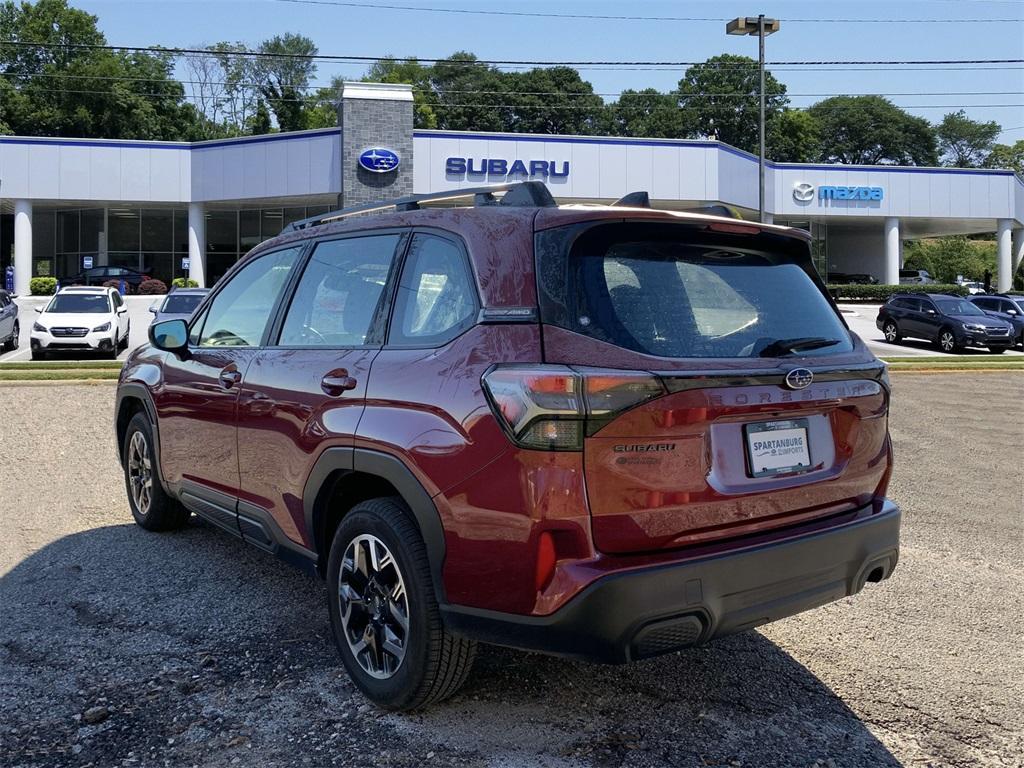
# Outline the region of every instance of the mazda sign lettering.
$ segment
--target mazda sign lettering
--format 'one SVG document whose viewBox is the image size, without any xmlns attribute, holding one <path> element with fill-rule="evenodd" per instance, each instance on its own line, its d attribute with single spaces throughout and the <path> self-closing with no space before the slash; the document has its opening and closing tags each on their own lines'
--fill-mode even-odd
<svg viewBox="0 0 1024 768">
<path fill-rule="evenodd" d="M 358 161 L 359 165 L 364 169 L 370 172 L 377 173 L 385 173 L 393 171 L 397 169 L 400 163 L 399 155 L 391 149 L 380 147 L 373 147 L 365 149 L 359 156 Z"/>
</svg>

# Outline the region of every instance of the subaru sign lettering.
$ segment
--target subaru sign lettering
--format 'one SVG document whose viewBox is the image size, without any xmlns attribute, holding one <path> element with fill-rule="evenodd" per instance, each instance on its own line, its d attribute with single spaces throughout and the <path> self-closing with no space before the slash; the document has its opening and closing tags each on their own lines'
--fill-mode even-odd
<svg viewBox="0 0 1024 768">
<path fill-rule="evenodd" d="M 445 173 L 449 175 L 517 177 L 528 177 L 565 178 L 569 175 L 570 165 L 568 161 L 529 160 L 525 161 L 518 159 L 510 161 L 501 158 L 481 160 L 461 157 L 450 157 L 446 159 Z"/>
<path fill-rule="evenodd" d="M 818 196 L 819 200 L 861 200 L 882 201 L 884 194 L 883 189 L 879 187 L 872 187 L 820 186 L 818 189 Z"/>
<path fill-rule="evenodd" d="M 393 171 L 397 169 L 400 163 L 399 155 L 391 149 L 380 147 L 372 147 L 364 150 L 358 157 L 358 162 L 361 167 L 366 170 L 375 173 L 385 173 Z"/>
</svg>

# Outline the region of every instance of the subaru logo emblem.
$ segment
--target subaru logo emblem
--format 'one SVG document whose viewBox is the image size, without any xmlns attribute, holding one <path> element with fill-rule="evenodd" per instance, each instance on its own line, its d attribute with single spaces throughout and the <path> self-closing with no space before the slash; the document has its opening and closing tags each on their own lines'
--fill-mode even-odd
<svg viewBox="0 0 1024 768">
<path fill-rule="evenodd" d="M 799 202 L 807 202 L 812 200 L 814 196 L 814 189 L 813 185 L 804 182 L 795 184 L 793 190 L 793 198 Z"/>
<path fill-rule="evenodd" d="M 809 386 L 813 380 L 813 373 L 809 370 L 805 368 L 796 368 L 791 370 L 786 374 L 785 383 L 788 388 L 795 390 L 803 389 Z"/>
<path fill-rule="evenodd" d="M 366 149 L 359 155 L 358 160 L 359 165 L 366 170 L 375 173 L 386 173 L 397 169 L 400 163 L 400 159 L 397 153 L 389 149 L 380 147 L 372 147 Z"/>
</svg>

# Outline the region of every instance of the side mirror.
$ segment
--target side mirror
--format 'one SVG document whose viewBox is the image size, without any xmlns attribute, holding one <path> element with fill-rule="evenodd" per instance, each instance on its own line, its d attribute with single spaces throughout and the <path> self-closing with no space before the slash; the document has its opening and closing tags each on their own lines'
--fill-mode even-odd
<svg viewBox="0 0 1024 768">
<path fill-rule="evenodd" d="M 43 313 L 44 308 L 42 307 L 36 307 L 34 311 L 39 314 Z"/>
<path fill-rule="evenodd" d="M 157 314 L 158 310 L 156 305 L 153 305 L 149 307 L 149 312 L 155 315 Z"/>
<path fill-rule="evenodd" d="M 936 310 L 932 309 L 928 309 L 926 310 L 927 314 L 928 314 L 933 316 L 937 314 Z"/>
<path fill-rule="evenodd" d="M 183 319 L 172 319 L 153 324 L 149 329 L 150 340 L 154 347 L 163 350 L 177 353 L 187 348 L 188 338 L 188 327 Z"/>
<path fill-rule="evenodd" d="M 122 305 L 118 307 L 116 311 L 118 315 L 119 314 L 123 314 L 127 311 L 127 307 L 126 307 Z"/>
<path fill-rule="evenodd" d="M 1015 316 L 1019 314 L 1017 310 L 1013 309 L 1007 309 L 1006 314 L 1013 316 Z"/>
</svg>

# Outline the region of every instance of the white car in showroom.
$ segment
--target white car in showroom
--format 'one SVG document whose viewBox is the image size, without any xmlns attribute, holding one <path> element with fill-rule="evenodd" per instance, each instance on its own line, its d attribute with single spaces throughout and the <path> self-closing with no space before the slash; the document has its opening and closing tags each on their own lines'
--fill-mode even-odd
<svg viewBox="0 0 1024 768">
<path fill-rule="evenodd" d="M 48 352 L 61 350 L 98 351 L 115 358 L 122 349 L 127 347 L 130 329 L 127 309 L 119 292 L 111 287 L 68 287 L 60 290 L 45 308 L 35 309 L 41 315 L 33 325 L 30 338 L 32 360 L 44 359 Z"/>
</svg>

